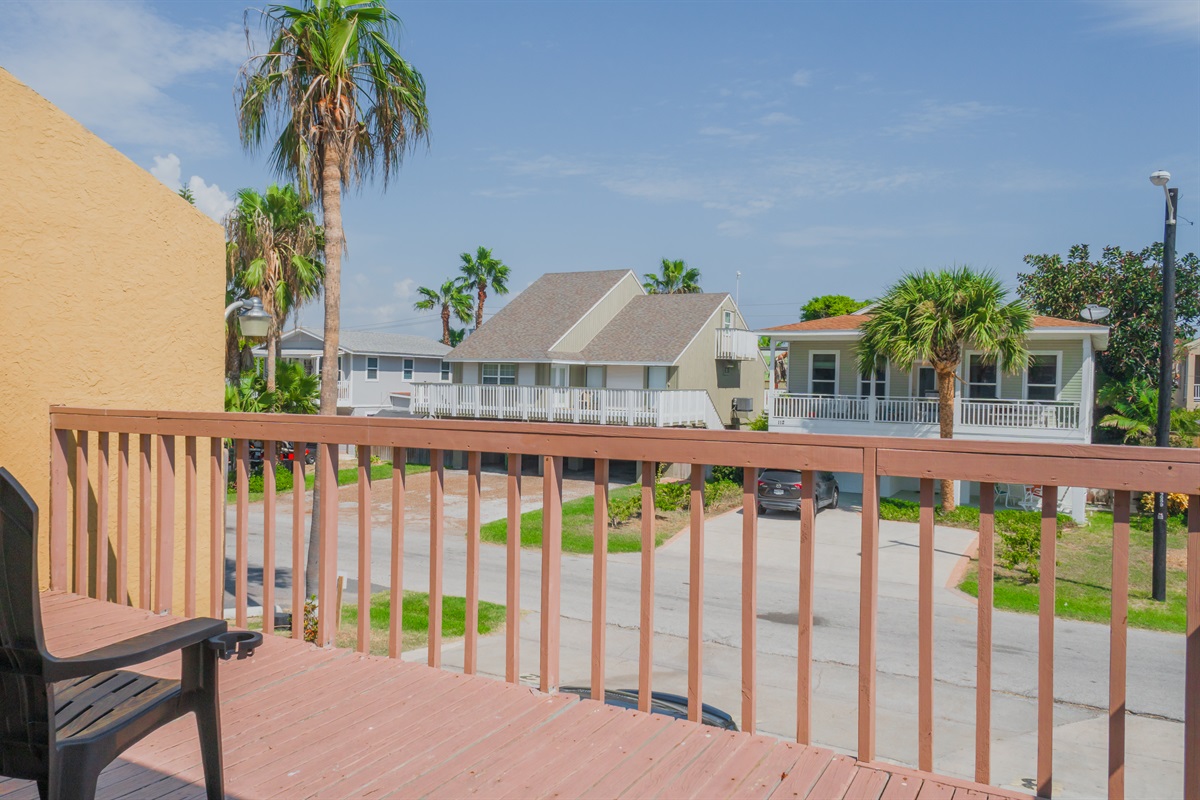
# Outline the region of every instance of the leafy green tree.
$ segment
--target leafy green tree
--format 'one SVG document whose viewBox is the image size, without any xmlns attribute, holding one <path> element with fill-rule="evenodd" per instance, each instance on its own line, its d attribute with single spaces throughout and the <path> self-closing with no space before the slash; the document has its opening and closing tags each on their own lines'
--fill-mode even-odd
<svg viewBox="0 0 1200 800">
<path fill-rule="evenodd" d="M 301 363 L 296 361 L 282 360 L 278 363 L 276 388 L 272 394 L 271 412 L 297 414 L 314 414 L 318 411 L 320 391 L 318 376 L 308 374 Z"/>
<path fill-rule="evenodd" d="M 423 298 L 414 304 L 415 310 L 429 310 L 440 309 L 443 331 L 442 342 L 448 346 L 452 344 L 450 322 L 451 316 L 464 323 L 470 322 L 472 317 L 472 299 L 468 291 L 468 285 L 462 278 L 453 278 L 445 281 L 438 290 L 420 286 L 417 293 Z"/>
<path fill-rule="evenodd" d="M 449 346 L 455 347 L 465 339 L 466 333 L 466 328 L 455 328 L 451 327 L 449 333 Z"/>
<path fill-rule="evenodd" d="M 271 4 L 261 13 L 268 44 L 265 53 L 251 57 L 240 71 L 236 93 L 239 129 L 243 146 L 254 152 L 273 137 L 271 160 L 276 173 L 297 183 L 303 200 L 315 195 L 320 206 L 325 234 L 324 325 L 320 413 L 336 415 L 341 259 L 345 244 L 341 207 L 342 190 L 380 172 L 384 185 L 398 172 L 406 152 L 428 137 L 429 119 L 424 78 L 397 51 L 400 20 L 381 0 L 305 0 L 301 6 Z M 315 592 L 319 562 L 319 501 L 314 501 L 306 573 L 306 592 Z"/>
<path fill-rule="evenodd" d="M 927 362 L 934 368 L 938 381 L 940 436 L 945 439 L 953 438 L 955 385 L 956 373 L 967 348 L 997 363 L 1005 372 L 1016 373 L 1028 365 L 1027 335 L 1032 323 L 1032 312 L 1020 301 L 1006 302 L 1006 292 L 994 274 L 977 272 L 968 267 L 949 269 L 909 274 L 887 289 L 859 330 L 862 334 L 857 347 L 857 367 L 861 373 L 873 373 L 880 361 L 889 360 L 902 370 L 910 370 L 918 359 Z M 953 480 L 942 480 L 942 507 L 946 512 L 954 511 Z"/>
<path fill-rule="evenodd" d="M 287 315 L 318 295 L 324 273 L 320 255 L 323 244 L 323 233 L 313 214 L 304 207 L 294 187 L 271 184 L 264 194 L 252 189 L 242 189 L 237 194 L 237 204 L 226 221 L 227 255 L 234 277 L 248 293 L 261 299 L 265 310 L 271 317 L 266 343 L 266 384 L 269 392 L 276 389 L 276 361 L 282 327 Z"/>
<path fill-rule="evenodd" d="M 225 389 L 225 412 L 262 413 L 269 411 L 274 402 L 274 396 L 266 390 L 265 381 L 260 373 L 252 370 L 242 373 L 236 382 L 227 383 Z"/>
<path fill-rule="evenodd" d="M 687 267 L 686 263 L 681 260 L 662 259 L 659 273 L 645 273 L 643 287 L 648 294 L 698 293 L 702 291 L 699 282 L 701 277 L 699 269 Z"/>
<path fill-rule="evenodd" d="M 498 295 L 508 294 L 507 282 L 510 275 L 510 268 L 500 260 L 493 257 L 490 248 L 479 246 L 475 255 L 465 252 L 460 255 L 462 263 L 460 269 L 466 285 L 477 289 L 477 301 L 475 305 L 475 324 L 476 330 L 482 325 L 484 306 L 489 286 Z"/>
<path fill-rule="evenodd" d="M 1078 319 L 1083 306 L 1093 303 L 1109 308 L 1112 313 L 1101 322 L 1110 328 L 1109 347 L 1095 356 L 1104 373 L 1118 382 L 1127 383 L 1139 379 L 1157 387 L 1160 346 L 1160 324 L 1162 312 L 1162 245 L 1157 243 L 1140 251 L 1124 250 L 1118 247 L 1105 247 L 1099 260 L 1092 259 L 1087 245 L 1071 246 L 1065 259 L 1059 254 L 1026 255 L 1024 261 L 1033 271 L 1018 275 L 1018 293 L 1037 313 L 1074 320 Z M 1186 340 L 1194 338 L 1200 321 L 1200 260 L 1193 252 L 1177 259 L 1176 327 L 1178 335 Z"/>
<path fill-rule="evenodd" d="M 1128 383 L 1111 382 L 1100 391 L 1098 400 L 1101 406 L 1109 408 L 1109 412 L 1099 420 L 1099 426 L 1120 431 L 1126 444 L 1149 446 L 1155 445 L 1158 414 L 1158 390 L 1144 379 L 1137 378 Z M 1200 434 L 1200 413 L 1180 408 L 1174 408 L 1171 413 L 1170 430 L 1170 444 L 1174 447 L 1193 447 Z"/>
<path fill-rule="evenodd" d="M 194 194 L 190 188 L 186 186 L 182 186 L 177 192 L 178 195 L 184 199 L 190 204 L 194 206 L 195 204 L 195 199 Z"/>
<path fill-rule="evenodd" d="M 823 295 L 810 299 L 801 309 L 801 319 L 807 321 L 854 313 L 870 304 L 870 301 L 860 301 L 845 295 Z"/>
</svg>

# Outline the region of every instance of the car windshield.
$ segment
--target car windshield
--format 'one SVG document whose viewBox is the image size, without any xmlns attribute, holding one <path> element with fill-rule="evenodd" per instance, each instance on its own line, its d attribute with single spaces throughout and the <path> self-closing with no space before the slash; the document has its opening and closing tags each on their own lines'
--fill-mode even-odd
<svg viewBox="0 0 1200 800">
<path fill-rule="evenodd" d="M 770 482 L 787 483 L 793 483 L 791 484 L 801 483 L 802 476 L 800 472 L 775 470 L 765 470 L 761 476 L 761 480 Z"/>
</svg>

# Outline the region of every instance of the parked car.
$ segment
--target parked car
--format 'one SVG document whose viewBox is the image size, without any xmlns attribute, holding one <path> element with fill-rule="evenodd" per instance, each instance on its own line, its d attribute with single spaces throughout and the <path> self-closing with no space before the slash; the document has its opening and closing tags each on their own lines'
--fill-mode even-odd
<svg viewBox="0 0 1200 800">
<path fill-rule="evenodd" d="M 802 476 L 801 471 L 774 469 L 763 469 L 757 482 L 758 512 L 764 515 L 768 510 L 799 511 L 801 500 Z M 817 471 L 814 497 L 817 509 L 827 506 L 837 508 L 840 492 L 835 476 L 831 472 Z"/>
<path fill-rule="evenodd" d="M 248 465 L 249 469 L 252 473 L 261 472 L 264 460 L 264 450 L 262 441 L 251 440 L 248 444 Z M 237 452 L 237 448 L 235 444 L 231 443 L 228 447 L 228 463 L 230 467 L 230 480 L 232 481 L 236 474 Z"/>
<path fill-rule="evenodd" d="M 315 464 L 317 448 L 315 444 L 307 443 L 309 444 L 301 444 L 299 450 L 302 454 L 304 464 L 309 465 Z M 297 448 L 292 442 L 280 442 L 280 460 L 289 461 L 295 460 L 297 456 Z"/>
<path fill-rule="evenodd" d="M 652 692 L 649 712 L 686 720 L 688 716 L 688 702 L 686 697 L 662 692 Z M 733 719 L 727 712 L 707 704 L 702 704 L 701 723 L 734 732 L 738 729 Z M 639 693 L 637 689 L 615 690 L 605 691 L 605 703 L 622 708 L 637 709 Z M 560 687 L 561 692 L 575 694 L 584 699 L 591 699 L 591 690 L 587 687 Z"/>
</svg>

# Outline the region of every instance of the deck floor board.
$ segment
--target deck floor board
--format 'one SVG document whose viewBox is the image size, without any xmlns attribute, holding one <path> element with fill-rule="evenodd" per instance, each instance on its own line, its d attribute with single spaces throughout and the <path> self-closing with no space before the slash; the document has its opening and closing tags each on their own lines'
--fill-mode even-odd
<svg viewBox="0 0 1200 800">
<path fill-rule="evenodd" d="M 250 660 L 221 662 L 220 684 L 227 795 L 232 799 L 379 797 L 577 797 L 708 796 L 758 799 L 836 797 L 907 800 L 929 797 L 1022 797 L 1002 790 L 879 763 L 865 764 L 825 749 L 622 710 L 566 695 L 544 695 L 528 687 L 428 668 L 423 664 L 365 656 L 345 650 L 322 649 L 281 636 L 272 636 Z M 168 725 L 130 748 L 101 775 L 98 798 L 181 800 L 205 796 L 194 720 L 189 716 Z M 178 621 L 145 610 L 54 592 L 41 596 L 47 647 L 57 655 L 74 655 Z M 31 800 L 38 794 L 30 782 L 0 778 L 0 799 Z M 139 671 L 164 678 L 179 675 L 178 654 L 143 664 Z"/>
</svg>

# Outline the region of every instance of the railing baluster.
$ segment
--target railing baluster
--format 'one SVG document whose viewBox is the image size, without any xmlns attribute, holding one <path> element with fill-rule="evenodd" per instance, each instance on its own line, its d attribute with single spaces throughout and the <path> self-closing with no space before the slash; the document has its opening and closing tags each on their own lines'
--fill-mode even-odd
<svg viewBox="0 0 1200 800">
<path fill-rule="evenodd" d="M 292 566 L 291 639 L 303 640 L 306 620 L 305 609 L 306 562 L 304 540 L 305 503 L 306 495 L 306 482 L 304 474 L 304 459 L 308 447 L 307 443 L 293 442 L 292 476 L 293 480 L 292 501 Z"/>
<path fill-rule="evenodd" d="M 796 741 L 801 744 L 811 744 L 813 619 L 815 568 L 815 471 L 804 469 L 801 474 L 800 528 L 799 537 L 799 569 L 797 637 L 798 656 L 797 663 L 797 702 Z"/>
<path fill-rule="evenodd" d="M 704 465 L 692 463 L 690 481 L 689 615 L 688 652 L 688 719 L 699 723 L 701 718 L 703 666 L 703 586 L 704 528 Z"/>
<path fill-rule="evenodd" d="M 262 629 L 265 635 L 272 635 L 275 630 L 275 569 L 276 547 L 276 480 L 277 446 L 275 440 L 263 440 L 263 449 L 263 559 L 262 588 L 261 600 L 262 614 Z"/>
<path fill-rule="evenodd" d="M 97 464 L 96 501 L 96 544 L 94 552 L 94 567 L 96 591 L 95 598 L 106 601 L 108 597 L 108 551 L 109 533 L 108 516 L 109 494 L 109 450 L 110 438 L 108 432 L 99 432 L 96 456 Z"/>
<path fill-rule="evenodd" d="M 1126 728 L 1127 629 L 1129 561 L 1129 528 L 1131 493 L 1127 491 L 1115 491 L 1113 498 L 1113 521 L 1109 683 L 1108 797 L 1112 800 L 1121 800 L 1124 796 L 1124 783 Z"/>
<path fill-rule="evenodd" d="M 594 470 L 593 568 L 591 674 L 591 696 L 602 701 L 605 697 L 606 626 L 607 560 L 609 520 L 607 512 L 608 502 L 609 460 L 596 458 Z"/>
<path fill-rule="evenodd" d="M 175 481 L 175 436 L 159 434 L 158 439 L 157 489 L 157 567 L 155 581 L 155 610 L 159 613 L 170 613 L 173 595 L 174 540 L 175 536 L 174 513 Z"/>
<path fill-rule="evenodd" d="M 76 594 L 89 595 L 89 513 L 90 479 L 88 468 L 88 455 L 89 433 L 84 430 L 76 430 L 74 502 L 75 522 L 75 573 L 73 590 Z"/>
<path fill-rule="evenodd" d="M 131 603 L 128 582 L 128 546 L 129 466 L 129 434 L 122 433 L 118 435 L 117 494 L 117 526 L 115 588 L 114 593 L 117 602 L 122 605 Z"/>
<path fill-rule="evenodd" d="M 756 731 L 756 696 L 757 600 L 757 469 L 748 466 L 743 468 L 742 582 L 741 617 L 742 650 L 741 657 L 742 729 L 752 734 Z"/>
<path fill-rule="evenodd" d="M 151 489 L 152 484 L 151 469 L 151 458 L 152 438 L 150 434 L 139 434 L 139 486 L 140 502 L 139 525 L 139 606 L 144 609 L 150 609 L 152 604 L 151 583 L 152 563 L 152 522 Z"/>
<path fill-rule="evenodd" d="M 392 447 L 393 466 L 391 503 L 392 507 L 390 581 L 389 657 L 399 658 L 402 650 L 404 533 L 406 458 L 406 449 L 402 447 Z"/>
<path fill-rule="evenodd" d="M 873 761 L 875 757 L 876 635 L 878 588 L 879 494 L 877 467 L 877 451 L 873 448 L 863 448 L 860 592 L 859 669 L 858 694 L 858 760 Z"/>
<path fill-rule="evenodd" d="M 362 653 L 370 653 L 371 569 L 371 464 L 370 460 L 371 448 L 363 443 L 356 446 L 358 458 L 358 565 L 357 573 L 358 587 L 357 650 Z"/>
<path fill-rule="evenodd" d="M 521 479 L 522 453 L 508 454 L 506 560 L 506 681 L 516 684 L 519 680 L 520 576 L 521 529 Z"/>
<path fill-rule="evenodd" d="M 1037 778 L 1037 797 L 1050 799 L 1052 792 L 1054 694 L 1054 638 L 1057 514 L 1058 487 L 1044 484 L 1041 512 L 1041 537 L 1039 573 L 1038 696 Z"/>
<path fill-rule="evenodd" d="M 655 487 L 657 463 L 644 460 L 641 464 L 642 507 L 641 512 L 641 574 L 638 709 L 649 713 L 651 696 L 653 645 L 655 540 Z"/>
<path fill-rule="evenodd" d="M 444 509 L 444 459 L 442 450 L 430 449 L 430 548 L 429 565 L 430 569 L 428 606 L 429 610 L 429 620 L 427 646 L 428 650 L 428 666 L 438 668 L 441 664 L 442 568 L 443 557 Z"/>
<path fill-rule="evenodd" d="M 933 770 L 933 572 L 934 540 L 934 487 L 932 479 L 922 478 L 920 482 L 919 537 L 919 682 L 918 756 L 919 769 L 928 772 Z"/>
<path fill-rule="evenodd" d="M 1185 666 L 1185 754 L 1184 783 L 1186 800 L 1200 800 L 1200 493 L 1189 495 L 1187 551 L 1187 609 L 1186 622 L 1187 628 Z"/>
<path fill-rule="evenodd" d="M 975 778 L 977 782 L 985 784 L 990 783 L 990 740 L 992 633 L 994 566 L 994 483 L 980 483 L 980 519 L 978 565 L 977 649 L 976 737 Z"/>
<path fill-rule="evenodd" d="M 197 478 L 197 442 L 195 436 L 186 436 L 185 441 L 185 537 L 184 546 L 185 554 L 184 577 L 184 615 L 189 618 L 196 617 L 196 588 L 198 567 L 197 560 L 197 517 L 198 513 Z"/>
<path fill-rule="evenodd" d="M 481 452 L 473 451 L 468 454 L 467 502 L 466 581 L 464 644 L 464 674 L 474 674 L 477 668 L 478 648 L 479 588 L 481 504 Z"/>
<path fill-rule="evenodd" d="M 53 429 L 51 439 L 50 512 L 50 542 L 49 546 L 50 564 L 50 589 L 61 591 L 69 589 L 68 551 L 70 524 L 70 492 L 68 462 L 69 430 Z"/>
<path fill-rule="evenodd" d="M 209 603 L 210 615 L 216 618 L 223 618 L 224 611 L 225 547 L 225 521 L 224 512 L 227 487 L 223 466 L 225 453 L 223 438 L 213 436 L 210 440 L 209 471 L 210 475 L 210 539 L 209 546 L 210 596 Z M 122 531 L 119 524 L 118 531 L 118 570 L 124 562 Z"/>
<path fill-rule="evenodd" d="M 340 624 L 337 614 L 336 584 L 338 569 L 338 447 L 336 443 L 320 442 L 318 446 L 316 487 L 318 494 L 319 513 L 318 526 L 319 537 L 318 598 L 318 621 L 317 642 L 320 647 L 333 646 Z"/>
<path fill-rule="evenodd" d="M 249 440 L 239 438 L 236 442 L 236 524 L 235 547 L 235 625 L 244 628 L 247 624 L 248 586 L 248 510 Z"/>
<path fill-rule="evenodd" d="M 541 590 L 541 642 L 540 691 L 547 692 L 557 691 L 559 680 L 559 666 L 562 522 L 562 502 L 563 458 L 559 456 L 544 456 L 543 499 L 542 585 Z"/>
</svg>

